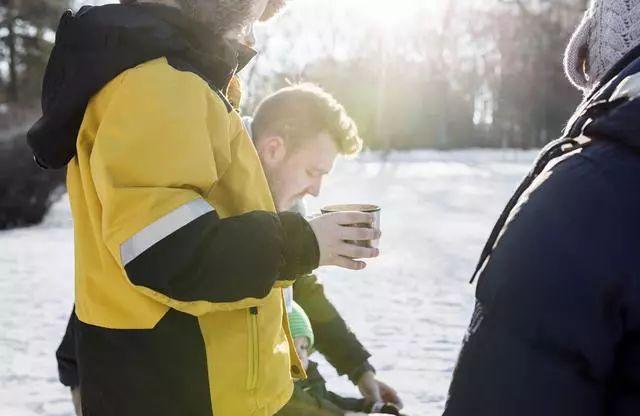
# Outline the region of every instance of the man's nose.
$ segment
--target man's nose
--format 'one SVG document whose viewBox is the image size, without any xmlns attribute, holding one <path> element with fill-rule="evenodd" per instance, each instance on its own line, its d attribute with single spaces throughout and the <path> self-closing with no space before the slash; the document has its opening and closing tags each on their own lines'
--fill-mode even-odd
<svg viewBox="0 0 640 416">
<path fill-rule="evenodd" d="M 318 196 L 320 192 L 322 183 L 322 178 L 321 178 L 314 180 L 314 181 L 309 187 L 307 191 L 308 193 L 314 197 Z"/>
</svg>

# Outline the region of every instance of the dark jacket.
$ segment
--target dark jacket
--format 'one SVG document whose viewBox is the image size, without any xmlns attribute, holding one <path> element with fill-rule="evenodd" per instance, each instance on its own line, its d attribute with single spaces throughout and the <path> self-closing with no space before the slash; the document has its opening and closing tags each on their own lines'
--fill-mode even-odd
<svg viewBox="0 0 640 416">
<path fill-rule="evenodd" d="M 317 363 L 310 361 L 307 370 L 307 379 L 298 381 L 294 385 L 294 391 L 292 397 L 287 405 L 276 414 L 276 416 L 341 416 L 348 412 L 364 412 L 366 406 L 365 399 L 345 398 L 327 390 L 326 386 L 326 382 L 319 372 Z"/>
<path fill-rule="evenodd" d="M 499 220 L 481 258 L 475 309 L 454 374 L 445 411 L 445 416 L 627 416 L 640 415 L 640 187 L 640 99 L 635 96 L 615 100 L 609 99 L 622 81 L 640 73 L 640 48 L 636 48 L 605 77 L 601 85 L 580 105 L 566 130 L 565 137 L 547 147 Z"/>
<path fill-rule="evenodd" d="M 290 400 L 275 416 L 341 416 L 351 412 L 364 413 L 387 414 L 402 416 L 396 406 L 390 403 L 373 403 L 361 398 L 347 398 L 327 390 L 326 382 L 319 372 L 317 363 L 310 361 L 306 371 L 307 373 L 307 379 L 298 381 L 294 384 L 294 391 Z"/>
<path fill-rule="evenodd" d="M 303 308 L 309 317 L 315 336 L 314 348 L 322 354 L 337 371 L 341 375 L 347 375 L 355 385 L 365 371 L 374 370 L 367 360 L 371 355 L 358 340 L 355 335 L 349 328 L 338 312 L 325 295 L 323 286 L 314 275 L 308 275 L 297 280 L 293 287 L 294 300 Z"/>
</svg>

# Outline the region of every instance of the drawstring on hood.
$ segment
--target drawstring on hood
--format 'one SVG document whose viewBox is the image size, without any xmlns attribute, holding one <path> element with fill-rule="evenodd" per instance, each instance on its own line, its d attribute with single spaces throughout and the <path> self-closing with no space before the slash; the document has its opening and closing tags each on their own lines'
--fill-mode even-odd
<svg viewBox="0 0 640 416">
<path fill-rule="evenodd" d="M 56 42 L 49 61 L 43 82 L 42 105 L 43 115 L 28 132 L 27 139 L 34 153 L 37 162 L 44 168 L 62 168 L 76 155 L 76 139 L 89 99 L 120 73 L 150 60 L 165 57 L 176 69 L 193 72 L 203 78 L 222 98 L 230 80 L 256 53 L 248 47 L 222 39 L 211 27 L 188 18 L 176 8 L 150 3 L 135 3 L 127 6 L 116 4 L 83 8 L 75 14 L 68 10 L 62 17 L 56 35 Z"/>
</svg>

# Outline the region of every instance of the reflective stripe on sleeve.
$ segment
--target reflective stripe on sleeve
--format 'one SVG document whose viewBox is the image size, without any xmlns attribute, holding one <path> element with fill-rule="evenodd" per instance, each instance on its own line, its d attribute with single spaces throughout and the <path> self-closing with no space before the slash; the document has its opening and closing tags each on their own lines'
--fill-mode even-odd
<svg viewBox="0 0 640 416">
<path fill-rule="evenodd" d="M 126 241 L 120 246 L 120 250 L 122 265 L 126 265 L 152 246 L 176 231 L 205 214 L 215 210 L 205 199 L 199 198 L 183 205 L 141 230 Z"/>
</svg>

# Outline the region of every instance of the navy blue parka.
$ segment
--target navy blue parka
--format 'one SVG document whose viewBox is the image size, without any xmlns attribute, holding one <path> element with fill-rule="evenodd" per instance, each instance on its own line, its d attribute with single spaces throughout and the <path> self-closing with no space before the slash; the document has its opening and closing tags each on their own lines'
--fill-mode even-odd
<svg viewBox="0 0 640 416">
<path fill-rule="evenodd" d="M 482 255 L 477 272 L 476 306 L 454 374 L 444 416 L 640 416 L 640 96 L 633 86 L 640 86 L 640 48 L 636 48 L 614 67 L 578 108 L 563 137 L 546 148 L 500 218 Z"/>
</svg>

